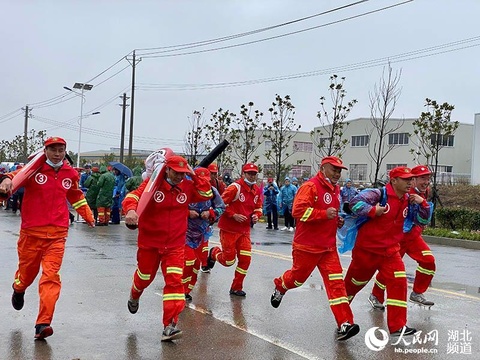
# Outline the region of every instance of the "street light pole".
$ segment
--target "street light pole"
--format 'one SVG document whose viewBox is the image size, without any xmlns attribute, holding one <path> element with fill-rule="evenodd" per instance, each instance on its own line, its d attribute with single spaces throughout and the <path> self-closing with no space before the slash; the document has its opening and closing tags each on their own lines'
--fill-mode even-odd
<svg viewBox="0 0 480 360">
<path fill-rule="evenodd" d="M 82 130 L 83 110 L 83 106 L 85 101 L 86 101 L 84 93 L 84 91 L 88 91 L 92 89 L 94 85 L 83 83 L 75 83 L 73 87 L 75 89 L 80 89 L 81 93 L 79 94 L 75 92 L 71 89 L 67 87 L 64 87 L 64 89 L 71 91 L 80 96 L 81 96 L 81 106 L 80 110 L 79 129 L 78 145 L 77 156 L 77 161 L 76 165 L 78 169 L 80 166 L 80 158 L 81 144 Z"/>
</svg>

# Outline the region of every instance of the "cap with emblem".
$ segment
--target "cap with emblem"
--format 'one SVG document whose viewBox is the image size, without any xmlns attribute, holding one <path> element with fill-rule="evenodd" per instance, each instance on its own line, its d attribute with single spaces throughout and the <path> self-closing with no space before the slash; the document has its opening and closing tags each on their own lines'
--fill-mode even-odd
<svg viewBox="0 0 480 360">
<path fill-rule="evenodd" d="M 391 170 L 390 169 L 389 175 L 390 179 L 395 178 L 400 178 L 404 179 L 413 178 L 414 176 L 412 173 L 411 169 L 407 167 L 396 167 Z"/>
<path fill-rule="evenodd" d="M 425 175 L 430 175 L 432 174 L 430 170 L 427 166 L 423 165 L 418 165 L 411 169 L 411 172 L 413 176 L 417 177 Z"/>
<path fill-rule="evenodd" d="M 186 159 L 181 156 L 175 155 L 169 157 L 166 162 L 166 166 L 172 169 L 177 172 L 189 173 L 191 172 L 190 168 Z"/>
<path fill-rule="evenodd" d="M 243 172 L 252 172 L 259 173 L 258 166 L 252 163 L 248 163 L 244 165 L 242 169 Z"/>
<path fill-rule="evenodd" d="M 47 139 L 46 138 L 44 145 L 46 147 L 50 146 L 51 145 L 57 144 L 61 144 L 66 146 L 66 142 L 63 138 L 57 137 L 51 137 Z"/>
</svg>

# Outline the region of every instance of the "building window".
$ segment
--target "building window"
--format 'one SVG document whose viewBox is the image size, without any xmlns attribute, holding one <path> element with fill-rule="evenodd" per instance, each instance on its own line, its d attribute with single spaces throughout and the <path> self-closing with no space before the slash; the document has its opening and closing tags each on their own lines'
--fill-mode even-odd
<svg viewBox="0 0 480 360">
<path fill-rule="evenodd" d="M 393 134 L 389 134 L 388 143 L 390 145 L 408 145 L 409 141 L 409 134 L 407 133 L 391 133 Z"/>
<path fill-rule="evenodd" d="M 437 173 L 443 173 L 441 172 L 448 173 L 452 173 L 453 169 L 453 166 L 442 165 L 438 165 L 437 168 Z"/>
<path fill-rule="evenodd" d="M 369 135 L 363 135 L 359 136 L 352 136 L 351 145 L 353 147 L 363 147 L 368 146 L 369 140 Z"/>
<path fill-rule="evenodd" d="M 275 166 L 272 164 L 264 164 L 262 170 L 264 177 L 275 177 Z"/>
<path fill-rule="evenodd" d="M 310 142 L 308 142 L 294 141 L 293 146 L 294 152 L 306 152 L 311 153 L 313 150 L 313 144 Z"/>
<path fill-rule="evenodd" d="M 396 164 L 387 164 L 386 167 L 387 172 L 391 170 L 396 167 L 407 167 L 407 164 L 402 164 L 398 163 Z"/>
<path fill-rule="evenodd" d="M 272 148 L 272 141 L 268 140 L 266 140 L 264 141 L 265 151 L 270 151 Z"/>
<path fill-rule="evenodd" d="M 350 164 L 349 167 L 349 171 L 350 179 L 354 181 L 366 181 L 367 177 L 367 164 Z"/>
<path fill-rule="evenodd" d="M 293 165 L 290 173 L 292 177 L 297 177 L 297 179 L 299 179 L 305 177 L 310 177 L 311 175 L 312 167 L 307 165 Z"/>
<path fill-rule="evenodd" d="M 436 134 L 432 134 L 431 137 L 431 145 L 440 144 L 440 146 L 449 147 L 453 147 L 454 145 L 454 135 L 448 135 Z"/>
<path fill-rule="evenodd" d="M 328 146 L 330 142 L 330 138 L 326 137 L 320 137 L 318 140 L 318 146 L 319 148 L 328 147 Z"/>
</svg>

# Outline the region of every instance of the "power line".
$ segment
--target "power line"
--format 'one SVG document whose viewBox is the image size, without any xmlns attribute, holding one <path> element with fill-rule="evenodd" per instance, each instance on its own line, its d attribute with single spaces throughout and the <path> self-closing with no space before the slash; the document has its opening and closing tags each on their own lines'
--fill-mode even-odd
<svg viewBox="0 0 480 360">
<path fill-rule="evenodd" d="M 406 1 L 381 8 L 355 15 L 345 18 L 327 23 L 291 32 L 266 38 L 250 41 L 242 43 L 219 47 L 208 49 L 187 52 L 171 54 L 155 55 L 153 54 L 162 54 L 168 51 L 161 51 L 148 53 L 141 55 L 143 59 L 144 58 L 161 58 L 168 57 L 189 55 L 209 52 L 228 49 L 262 42 L 280 38 L 301 33 L 320 28 L 336 24 L 350 20 L 373 14 L 379 12 L 384 11 L 388 9 L 406 4 L 414 0 L 406 0 Z"/>
<path fill-rule="evenodd" d="M 285 22 L 279 24 L 245 32 L 207 40 L 202 41 L 183 44 L 166 46 L 160 47 L 149 48 L 135 49 L 139 51 L 162 50 L 166 50 L 160 52 L 164 52 L 177 51 L 197 47 L 204 46 L 220 42 L 226 41 L 251 35 L 271 30 L 285 26 L 290 25 L 324 15 L 348 8 L 362 3 L 368 2 L 370 0 L 362 0 L 356 2 L 325 11 L 316 14 Z"/>
<path fill-rule="evenodd" d="M 480 36 L 464 39 L 448 43 L 412 51 L 391 56 L 374 59 L 352 64 L 301 73 L 286 75 L 275 77 L 233 82 L 208 83 L 204 84 L 163 84 L 141 83 L 137 85 L 138 90 L 147 91 L 169 91 L 192 90 L 197 90 L 252 85 L 261 83 L 288 80 L 306 77 L 317 76 L 343 71 L 343 72 L 363 69 L 387 64 L 388 62 L 393 63 L 418 59 L 441 54 L 465 49 L 473 47 L 480 46 L 480 43 L 467 45 L 480 40 Z M 447 49 L 453 47 L 453 49 Z"/>
</svg>

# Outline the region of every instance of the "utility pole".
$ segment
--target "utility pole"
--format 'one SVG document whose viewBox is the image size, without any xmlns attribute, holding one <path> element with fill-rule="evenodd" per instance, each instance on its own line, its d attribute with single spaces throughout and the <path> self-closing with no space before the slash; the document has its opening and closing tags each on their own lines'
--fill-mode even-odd
<svg viewBox="0 0 480 360">
<path fill-rule="evenodd" d="M 24 127 L 23 155 L 23 161 L 25 164 L 28 160 L 27 146 L 28 138 L 28 124 L 29 112 L 29 108 L 27 104 L 23 110 L 25 110 Z"/>
<path fill-rule="evenodd" d="M 122 104 L 118 104 L 123 107 L 122 108 L 122 119 L 121 132 L 120 153 L 120 158 L 119 160 L 122 164 L 124 160 L 124 149 L 125 131 L 125 127 L 126 107 L 130 105 L 126 104 L 127 99 L 129 99 L 124 92 L 122 97 L 119 97 L 123 100 Z"/>
<path fill-rule="evenodd" d="M 129 61 L 132 66 L 132 74 L 131 95 L 131 102 L 130 123 L 129 144 L 129 149 L 128 156 L 131 161 L 132 157 L 133 137 L 134 110 L 134 106 L 135 86 L 135 76 L 136 64 L 141 61 L 140 57 L 137 61 L 135 51 L 134 49 L 133 52 L 131 62 L 127 57 L 127 61 Z"/>
</svg>

